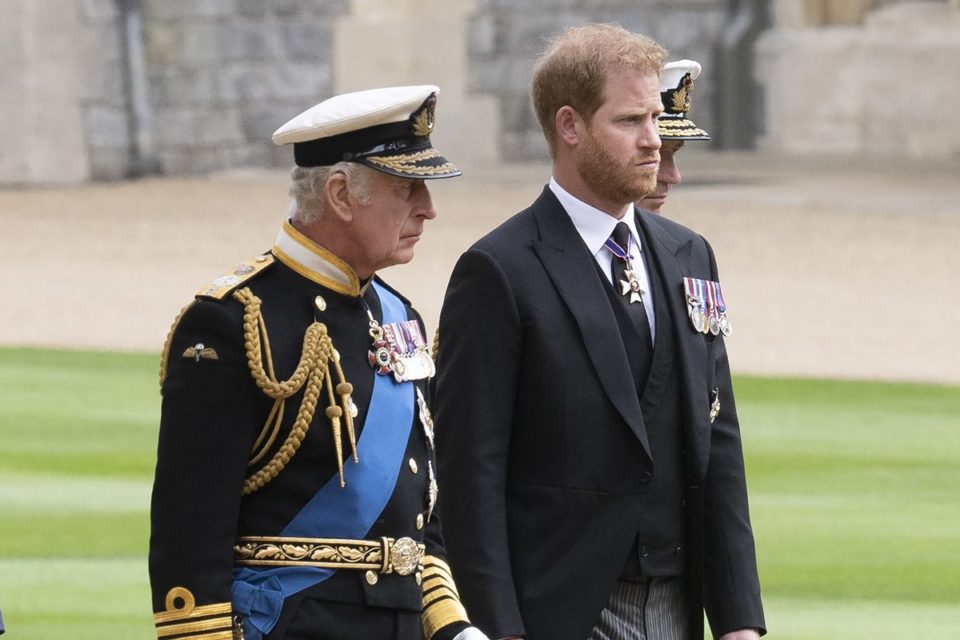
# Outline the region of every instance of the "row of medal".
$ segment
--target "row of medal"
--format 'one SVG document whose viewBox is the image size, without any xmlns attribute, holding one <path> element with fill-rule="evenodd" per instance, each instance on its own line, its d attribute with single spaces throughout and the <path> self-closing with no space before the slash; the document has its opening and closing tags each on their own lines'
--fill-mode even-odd
<svg viewBox="0 0 960 640">
<path fill-rule="evenodd" d="M 726 314 L 727 309 L 719 282 L 685 277 L 684 282 L 688 315 L 695 330 L 701 333 L 717 335 L 721 333 L 725 336 L 730 336 L 732 332 L 732 326 Z"/>
<path fill-rule="evenodd" d="M 381 327 L 371 320 L 371 334 L 373 345 L 368 357 L 370 363 L 380 375 L 392 374 L 397 382 L 416 380 L 432 377 L 436 370 L 425 337 L 416 319 L 397 323 L 389 323 Z"/>
</svg>

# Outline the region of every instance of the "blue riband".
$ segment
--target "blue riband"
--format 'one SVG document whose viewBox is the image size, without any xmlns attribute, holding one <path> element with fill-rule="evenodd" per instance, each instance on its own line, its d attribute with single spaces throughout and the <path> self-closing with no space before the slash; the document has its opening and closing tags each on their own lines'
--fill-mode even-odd
<svg viewBox="0 0 960 640">
<path fill-rule="evenodd" d="M 387 505 L 396 485 L 414 418 L 415 391 L 413 382 L 397 383 L 393 376 L 374 375 L 374 385 L 369 408 L 357 445 L 358 464 L 348 457 L 344 464 L 345 487 L 340 486 L 338 474 L 333 476 L 279 534 L 285 537 L 364 539 Z M 244 567 L 235 569 L 232 596 L 233 609 L 245 616 L 245 637 L 249 640 L 259 640 L 275 626 L 286 598 L 329 578 L 336 570 L 313 567 L 281 567 L 266 569 Z M 404 302 L 374 281 L 374 287 L 382 307 L 382 324 L 406 321 Z"/>
</svg>

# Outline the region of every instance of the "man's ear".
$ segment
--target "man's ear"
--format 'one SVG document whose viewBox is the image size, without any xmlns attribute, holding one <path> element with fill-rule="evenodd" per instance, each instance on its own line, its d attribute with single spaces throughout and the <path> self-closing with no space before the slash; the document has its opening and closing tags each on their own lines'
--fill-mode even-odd
<svg viewBox="0 0 960 640">
<path fill-rule="evenodd" d="M 582 129 L 585 123 L 579 113 L 572 106 L 566 105 L 558 110 L 555 117 L 555 126 L 558 140 L 562 141 L 568 145 L 572 146 L 576 146 L 579 142 Z"/>
<path fill-rule="evenodd" d="M 353 220 L 355 199 L 351 193 L 346 175 L 338 170 L 328 177 L 323 187 L 324 211 L 330 213 L 347 223 Z"/>
</svg>

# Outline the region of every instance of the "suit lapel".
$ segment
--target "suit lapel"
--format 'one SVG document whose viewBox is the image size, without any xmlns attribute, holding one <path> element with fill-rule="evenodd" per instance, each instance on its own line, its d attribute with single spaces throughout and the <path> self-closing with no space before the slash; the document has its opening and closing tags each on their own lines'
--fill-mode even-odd
<svg viewBox="0 0 960 640">
<path fill-rule="evenodd" d="M 540 240 L 534 242 L 534 248 L 544 267 L 576 321 L 593 366 L 608 397 L 649 454 L 650 450 L 636 389 L 622 342 L 610 339 L 611 327 L 619 326 L 606 295 L 598 284 L 594 257 L 590 254 L 572 222 L 549 188 L 545 188 L 543 193 L 533 205 L 532 210 L 540 232 Z"/>
<path fill-rule="evenodd" d="M 705 473 L 709 455 L 710 435 L 709 406 L 707 384 L 707 353 L 704 337 L 693 330 L 687 315 L 683 286 L 683 277 L 691 275 L 689 254 L 692 242 L 679 242 L 658 223 L 656 214 L 638 211 L 637 222 L 643 229 L 648 240 L 651 259 L 660 278 L 666 300 L 654 300 L 659 320 L 661 306 L 666 306 L 681 367 L 681 391 L 685 405 L 684 438 L 688 452 L 688 458 L 694 462 L 694 468 L 688 468 L 695 478 L 702 478 Z"/>
</svg>

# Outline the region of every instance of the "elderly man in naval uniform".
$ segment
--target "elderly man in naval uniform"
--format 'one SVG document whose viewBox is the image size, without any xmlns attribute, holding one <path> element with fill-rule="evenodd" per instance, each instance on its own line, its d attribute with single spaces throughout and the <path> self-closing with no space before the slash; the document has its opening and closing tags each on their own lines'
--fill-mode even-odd
<svg viewBox="0 0 960 640">
<path fill-rule="evenodd" d="M 332 97 L 295 117 L 274 133 L 274 143 L 293 145 L 292 208 L 271 250 L 240 263 L 201 289 L 175 322 L 163 351 L 161 377 L 162 411 L 153 499 L 149 565 L 158 638 L 207 640 L 354 640 L 361 638 L 408 640 L 482 640 L 487 637 L 470 625 L 447 564 L 437 514 L 436 464 L 426 385 L 434 370 L 421 318 L 406 299 L 381 279 L 380 270 L 411 260 L 426 223 L 437 215 L 426 181 L 461 174 L 431 144 L 437 93 L 436 86 L 407 86 L 364 91 Z"/>
</svg>

